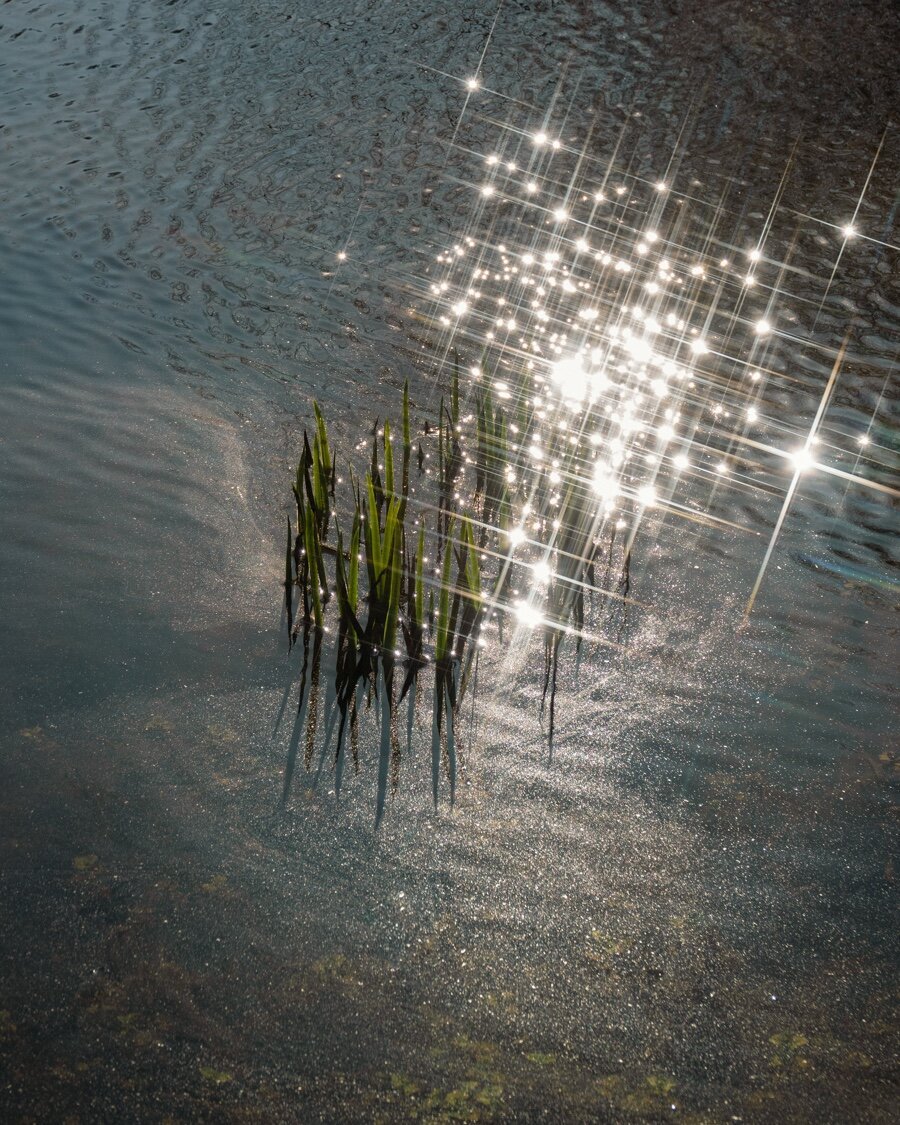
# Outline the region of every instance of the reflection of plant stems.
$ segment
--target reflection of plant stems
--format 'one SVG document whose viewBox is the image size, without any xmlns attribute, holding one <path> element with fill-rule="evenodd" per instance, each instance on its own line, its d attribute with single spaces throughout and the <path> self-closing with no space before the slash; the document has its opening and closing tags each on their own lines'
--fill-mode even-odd
<svg viewBox="0 0 900 1125">
<path fill-rule="evenodd" d="M 322 630 L 317 628 L 315 631 L 308 700 L 305 760 L 305 768 L 309 770 L 312 762 L 318 717 L 319 678 L 320 672 L 322 637 Z"/>
<path fill-rule="evenodd" d="M 304 619 L 302 650 L 303 652 L 302 661 L 297 712 L 286 764 L 282 798 L 282 803 L 286 803 L 289 796 L 296 760 L 303 720 L 309 655 L 309 617 Z"/>
<path fill-rule="evenodd" d="M 505 616 L 518 596 L 523 559 L 516 557 L 516 546 L 543 535 L 552 569 L 546 600 L 541 718 L 549 713 L 548 743 L 553 756 L 560 647 L 565 633 L 574 630 L 576 675 L 580 665 L 587 613 L 592 611 L 602 520 L 590 482 L 582 481 L 573 440 L 552 429 L 542 436 L 532 409 L 521 402 L 511 412 L 495 398 L 488 380 L 477 387 L 472 414 L 461 416 L 458 357 L 454 356 L 451 388 L 440 404 L 436 426 L 423 426 L 438 446 L 430 468 L 420 441 L 416 459 L 426 487 L 430 481 L 432 505 L 409 485 L 413 447 L 408 383 L 403 387 L 401 423 L 395 431 L 388 420 L 373 427 L 368 472 L 358 479 L 351 468 L 348 485 L 337 495 L 336 459 L 319 406 L 314 403 L 315 427 L 306 434 L 292 489 L 297 512 L 296 535 L 289 519 L 285 559 L 285 603 L 290 641 L 304 631 L 298 714 L 285 772 L 284 800 L 288 797 L 299 743 L 298 724 L 305 720 L 307 770 L 311 767 L 322 707 L 322 733 L 317 775 L 333 762 L 336 794 L 340 797 L 349 739 L 355 770 L 359 771 L 359 716 L 365 699 L 381 732 L 377 757 L 376 826 L 383 820 L 388 788 L 398 785 L 402 759 L 396 708 L 407 697 L 405 750 L 411 750 L 421 675 L 433 675 L 432 732 L 432 795 L 437 806 L 442 771 L 454 802 L 458 772 L 457 735 L 464 693 L 473 686 L 467 737 L 461 743 L 469 756 L 476 731 L 479 647 L 489 621 L 497 620 L 501 647 L 505 644 Z M 334 677 L 319 700 L 322 648 L 332 593 L 337 603 L 337 633 L 333 656 Z M 630 551 L 626 550 L 622 566 L 623 630 L 630 587 Z M 530 461 L 531 442 L 544 436 L 542 467 Z M 604 585 L 613 565 L 616 531 L 611 527 Z M 482 592 L 482 565 L 490 566 L 489 597 Z M 295 611 L 293 586 L 300 586 L 302 601 Z M 310 664 L 309 632 L 316 630 Z M 403 674 L 394 685 L 398 660 Z"/>
<path fill-rule="evenodd" d="M 292 646 L 293 620 L 294 557 L 294 545 L 291 521 L 288 516 L 287 523 L 287 540 L 285 564 L 285 578 L 284 582 L 285 592 L 285 602 L 289 650 Z"/>
<path fill-rule="evenodd" d="M 391 731 L 390 735 L 391 743 L 391 764 L 390 771 L 391 791 L 394 795 L 399 787 L 401 757 L 400 746 L 397 732 L 396 711 L 392 711 L 391 722 Z"/>
<path fill-rule="evenodd" d="M 557 681 L 558 656 L 562 635 L 558 629 L 551 627 L 547 627 L 545 635 L 544 656 L 544 677 L 543 682 L 540 713 L 543 718 L 546 702 L 549 695 L 549 730 L 548 734 L 549 756 L 552 760 L 555 723 L 555 701 Z"/>
<path fill-rule="evenodd" d="M 376 829 L 380 824 L 384 811 L 391 754 L 391 729 L 393 717 L 393 660 L 383 653 L 382 657 L 384 697 L 382 701 L 381 718 L 381 738 L 378 769 L 376 812 Z"/>
<path fill-rule="evenodd" d="M 474 669 L 472 676 L 472 685 L 470 715 L 469 723 L 467 757 L 471 757 L 471 753 L 473 740 L 476 736 L 476 704 L 478 681 L 478 674 L 480 653 L 480 649 L 476 648 L 475 652 Z"/>
<path fill-rule="evenodd" d="M 558 656 L 561 636 L 558 633 L 554 639 L 552 659 L 552 672 L 550 694 L 549 729 L 548 739 L 549 757 L 552 761 L 555 726 L 555 705 L 557 686 Z"/>
<path fill-rule="evenodd" d="M 625 643 L 628 620 L 628 600 L 631 584 L 631 560 L 632 554 L 631 547 L 627 547 L 625 552 L 620 583 L 622 594 L 622 612 L 619 630 L 617 637 L 617 643 Z"/>
</svg>

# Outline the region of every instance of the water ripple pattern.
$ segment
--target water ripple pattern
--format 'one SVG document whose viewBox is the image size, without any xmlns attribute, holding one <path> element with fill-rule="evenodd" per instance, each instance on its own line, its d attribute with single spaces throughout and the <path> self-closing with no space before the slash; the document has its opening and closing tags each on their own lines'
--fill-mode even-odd
<svg viewBox="0 0 900 1125">
<path fill-rule="evenodd" d="M 897 511 L 900 305 L 897 8 L 885 3 L 512 0 L 435 8 L 421 0 L 168 0 L 10 0 L 0 5 L 0 957 L 0 1116 L 4 1120 L 785 1122 L 892 1122 L 896 1112 Z M 362 735 L 359 768 L 340 796 L 303 778 L 288 809 L 277 809 L 286 749 L 274 723 L 285 691 L 297 688 L 280 624 L 284 502 L 315 397 L 347 453 L 391 410 L 408 375 L 416 425 L 432 420 L 446 372 L 440 256 L 489 217 L 478 194 L 490 153 L 526 122 L 646 185 L 672 172 L 698 225 L 737 246 L 764 229 L 769 262 L 783 263 L 779 361 L 757 410 L 781 436 L 808 428 L 844 334 L 847 356 L 820 434 L 832 462 L 882 489 L 819 472 L 804 473 L 747 630 L 737 631 L 785 490 L 786 474 L 770 464 L 765 489 L 708 491 L 704 500 L 743 532 L 661 535 L 634 568 L 637 612 L 625 654 L 598 648 L 561 672 L 557 747 L 548 765 L 528 650 L 476 708 L 456 810 L 432 813 L 422 731 L 377 836 L 372 833 L 375 746 Z M 843 226 L 858 232 L 835 267 Z"/>
</svg>

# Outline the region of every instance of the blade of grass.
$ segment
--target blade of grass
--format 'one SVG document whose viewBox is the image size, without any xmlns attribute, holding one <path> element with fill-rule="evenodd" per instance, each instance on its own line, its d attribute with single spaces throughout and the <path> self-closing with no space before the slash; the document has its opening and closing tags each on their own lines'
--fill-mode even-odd
<svg viewBox="0 0 900 1125">
<path fill-rule="evenodd" d="M 451 538 L 454 520 L 450 517 L 444 555 L 439 594 L 439 602 L 437 636 L 435 646 L 436 661 L 442 661 L 446 655 L 449 641 L 450 613 L 450 580 L 453 552 Z"/>
<path fill-rule="evenodd" d="M 306 558 L 308 570 L 310 595 L 316 629 L 321 630 L 323 626 L 323 618 L 318 567 L 318 557 L 320 553 L 317 549 L 315 524 L 311 508 L 307 507 L 305 511 L 305 524 L 304 531 Z"/>
<path fill-rule="evenodd" d="M 394 469 L 393 446 L 391 435 L 390 423 L 386 420 L 384 425 L 383 438 L 384 458 L 385 492 L 389 498 L 394 495 Z"/>
</svg>

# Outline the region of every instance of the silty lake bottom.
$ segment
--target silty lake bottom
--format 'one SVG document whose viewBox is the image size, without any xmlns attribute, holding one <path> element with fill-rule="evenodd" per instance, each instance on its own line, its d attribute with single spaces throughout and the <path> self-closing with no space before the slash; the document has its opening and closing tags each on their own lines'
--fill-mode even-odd
<svg viewBox="0 0 900 1125">
<path fill-rule="evenodd" d="M 0 829 L 0 1105 L 3 1121 L 495 1121 L 890 1122 L 897 1107 L 896 785 L 898 308 L 896 11 L 880 3 L 679 4 L 463 3 L 442 14 L 414 2 L 313 5 L 264 0 L 149 5 L 126 0 L 0 6 L 0 354 L 2 673 Z M 472 226 L 478 191 L 466 185 L 506 124 L 551 130 L 605 168 L 612 160 L 629 186 L 663 177 L 718 234 L 705 256 L 766 244 L 754 310 L 771 306 L 778 337 L 763 405 L 772 445 L 808 431 L 843 338 L 848 352 L 823 423 L 817 459 L 869 484 L 816 469 L 802 476 L 747 629 L 738 628 L 792 474 L 768 469 L 765 489 L 699 479 L 697 500 L 721 530 L 653 514 L 637 542 L 627 647 L 589 646 L 579 671 L 563 656 L 553 763 L 538 721 L 540 638 L 515 669 L 486 649 L 475 727 L 460 726 L 467 750 L 455 810 L 430 806 L 427 714 L 378 834 L 373 833 L 376 730 L 336 804 L 329 781 L 299 775 L 288 808 L 278 806 L 290 724 L 273 733 L 284 691 L 299 675 L 285 651 L 280 583 L 289 486 L 315 397 L 347 453 L 396 405 L 409 376 L 415 426 L 434 418 L 446 380 L 428 290 L 435 257 Z M 463 82 L 481 67 L 484 89 L 473 99 Z"/>
</svg>

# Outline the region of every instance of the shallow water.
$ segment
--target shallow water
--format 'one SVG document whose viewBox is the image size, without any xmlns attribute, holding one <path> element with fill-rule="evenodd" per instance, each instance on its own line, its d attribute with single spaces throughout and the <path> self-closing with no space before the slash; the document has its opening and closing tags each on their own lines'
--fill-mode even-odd
<svg viewBox="0 0 900 1125">
<path fill-rule="evenodd" d="M 425 747 L 410 761 L 380 834 L 372 834 L 374 774 L 365 761 L 341 801 L 302 779 L 287 814 L 276 811 L 288 733 L 273 730 L 284 690 L 298 670 L 285 662 L 280 593 L 284 500 L 313 396 L 326 406 L 347 449 L 410 374 L 416 417 L 434 409 L 433 336 L 421 323 L 419 292 L 434 254 L 469 223 L 472 194 L 460 186 L 501 117 L 532 126 L 556 95 L 558 127 L 580 139 L 590 115 L 598 158 L 627 136 L 619 161 L 635 176 L 661 176 L 677 144 L 698 217 L 721 204 L 723 233 L 740 246 L 756 235 L 794 153 L 768 246 L 794 247 L 790 331 L 765 403 L 773 424 L 808 425 L 831 366 L 816 346 L 837 347 L 849 324 L 848 360 L 824 423 L 829 463 L 897 490 L 897 144 L 896 15 L 880 4 L 681 5 L 512 4 L 501 9 L 484 63 L 485 84 L 536 109 L 487 94 L 467 109 L 459 81 L 476 68 L 496 13 L 474 3 L 437 15 L 422 4 L 141 3 L 74 2 L 0 7 L 0 357 L 2 669 L 0 1104 L 9 1120 L 497 1120 L 890 1121 L 896 1098 L 896 499 L 823 472 L 804 476 L 748 630 L 736 631 L 787 482 L 776 465 L 761 490 L 721 489 L 702 501 L 743 530 L 703 534 L 652 523 L 633 579 L 639 602 L 624 656 L 594 650 L 577 677 L 568 662 L 552 766 L 535 716 L 539 687 L 524 671 L 494 666 L 495 691 L 484 690 L 457 810 L 430 811 Z M 856 221 L 868 237 L 847 250 L 824 301 L 821 286 L 836 260 L 833 228 L 851 216 L 882 137 L 885 141 Z"/>
</svg>

